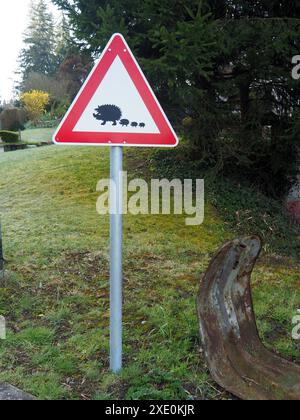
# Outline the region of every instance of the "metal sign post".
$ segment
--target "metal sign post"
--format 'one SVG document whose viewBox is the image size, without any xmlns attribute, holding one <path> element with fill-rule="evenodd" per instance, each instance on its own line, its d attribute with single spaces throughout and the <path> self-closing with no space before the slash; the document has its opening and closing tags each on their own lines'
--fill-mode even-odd
<svg viewBox="0 0 300 420">
<path fill-rule="evenodd" d="M 110 366 L 113 373 L 118 373 L 122 368 L 122 240 L 122 199 L 123 189 L 122 168 L 123 146 L 142 147 L 176 147 L 179 140 L 140 67 L 124 38 L 121 34 L 114 34 L 78 94 L 54 135 L 53 140 L 55 144 L 66 145 L 76 145 L 107 146 L 111 147 L 111 164 L 110 213 L 110 339 Z"/>
<path fill-rule="evenodd" d="M 110 193 L 110 365 L 111 369 L 114 373 L 118 373 L 122 367 L 122 305 L 123 295 L 122 291 L 123 287 L 122 270 L 122 232 L 123 184 L 122 172 L 123 168 L 123 149 L 119 146 L 111 146 L 110 167 L 110 176 L 111 180 Z"/>
</svg>

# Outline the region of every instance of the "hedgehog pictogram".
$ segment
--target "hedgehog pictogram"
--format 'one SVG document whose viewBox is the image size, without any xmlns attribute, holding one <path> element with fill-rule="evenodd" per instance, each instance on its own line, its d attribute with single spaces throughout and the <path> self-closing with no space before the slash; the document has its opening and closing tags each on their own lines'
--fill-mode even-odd
<svg viewBox="0 0 300 420">
<path fill-rule="evenodd" d="M 122 119 L 120 122 L 120 124 L 124 127 L 128 127 L 128 126 L 130 123 L 131 122 L 127 119 Z"/>
<path fill-rule="evenodd" d="M 94 110 L 97 112 L 93 114 L 94 118 L 102 122 L 103 127 L 108 122 L 112 122 L 114 127 L 115 125 L 116 127 L 118 121 L 120 120 L 122 116 L 122 112 L 120 108 L 115 105 L 111 105 L 108 104 L 100 106 Z"/>
<path fill-rule="evenodd" d="M 109 104 L 105 104 L 107 105 L 99 105 L 95 110 L 96 112 L 92 114 L 94 118 L 102 122 L 101 126 L 105 126 L 107 122 L 111 122 L 113 126 L 117 126 L 117 121 L 123 127 L 128 127 L 129 125 L 134 128 L 140 127 L 141 128 L 145 128 L 146 124 L 145 123 L 131 122 L 127 119 L 121 119 L 122 117 L 122 112 L 121 108 L 115 105 Z"/>
</svg>

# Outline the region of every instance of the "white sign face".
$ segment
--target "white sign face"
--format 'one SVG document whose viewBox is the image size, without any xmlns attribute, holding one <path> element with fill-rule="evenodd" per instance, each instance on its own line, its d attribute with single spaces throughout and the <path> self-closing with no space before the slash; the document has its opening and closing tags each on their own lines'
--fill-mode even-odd
<svg viewBox="0 0 300 420">
<path fill-rule="evenodd" d="M 127 71 L 119 57 L 117 56 L 84 112 L 73 130 L 75 132 L 93 132 L 130 133 L 159 134 L 160 132 L 131 79 Z M 102 107 L 104 113 L 110 114 L 110 120 L 115 113 L 115 121 L 108 120 L 104 125 L 103 114 L 98 116 L 100 107 Z M 102 119 L 97 120 L 98 117 Z"/>
</svg>

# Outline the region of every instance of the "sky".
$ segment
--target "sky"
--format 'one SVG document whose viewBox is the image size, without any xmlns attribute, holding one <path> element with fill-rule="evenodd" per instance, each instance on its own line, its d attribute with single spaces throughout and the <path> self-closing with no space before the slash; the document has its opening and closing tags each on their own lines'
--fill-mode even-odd
<svg viewBox="0 0 300 420">
<path fill-rule="evenodd" d="M 18 68 L 18 59 L 20 51 L 22 48 L 22 42 L 23 34 L 28 24 L 28 16 L 31 0 L 9 0 L 0 2 L 0 49 L 1 53 L 0 76 L 0 100 L 10 100 L 13 96 L 13 89 L 14 81 L 17 77 L 15 74 Z M 52 12 L 57 13 L 53 6 L 51 6 Z"/>
</svg>

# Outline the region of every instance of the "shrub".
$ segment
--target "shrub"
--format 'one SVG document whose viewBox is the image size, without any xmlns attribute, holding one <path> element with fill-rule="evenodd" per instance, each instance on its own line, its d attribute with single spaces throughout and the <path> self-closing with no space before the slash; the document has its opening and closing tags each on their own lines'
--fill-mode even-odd
<svg viewBox="0 0 300 420">
<path fill-rule="evenodd" d="M 157 177 L 171 179 L 176 178 L 183 179 L 205 179 L 206 202 L 215 208 L 226 224 L 242 235 L 249 235 L 258 234 L 264 239 L 265 249 L 291 256 L 299 256 L 299 227 L 295 225 L 284 209 L 282 201 L 269 197 L 257 189 L 251 182 L 233 178 L 221 178 L 215 171 L 208 168 L 203 168 L 202 162 L 188 160 L 190 146 L 186 141 L 182 140 L 181 144 L 171 152 L 161 149 L 154 150 L 151 154 L 149 164 Z"/>
<path fill-rule="evenodd" d="M 64 102 L 60 102 L 54 110 L 52 114 L 53 114 L 53 117 L 57 119 L 61 119 L 66 113 L 71 105 L 69 101 L 62 101 Z"/>
<path fill-rule="evenodd" d="M 24 128 L 25 119 L 25 115 L 23 111 L 17 108 L 8 108 L 3 110 L 0 117 L 1 125 L 2 130 L 12 131 L 16 131 Z"/>
<path fill-rule="evenodd" d="M 49 93 L 41 91 L 34 90 L 32 91 L 23 93 L 20 98 L 22 103 L 23 103 L 28 116 L 36 125 L 39 120 L 43 115 L 48 104 L 50 100 L 50 96 Z"/>
<path fill-rule="evenodd" d="M 15 143 L 19 142 L 19 133 L 17 133 L 15 132 L 2 130 L 1 132 L 0 130 L 0 136 L 1 140 L 5 143 Z"/>
</svg>

